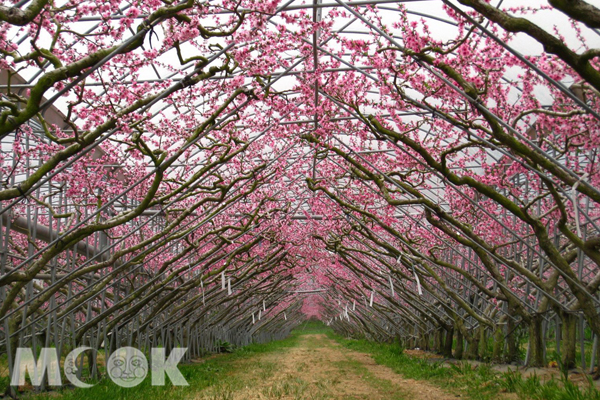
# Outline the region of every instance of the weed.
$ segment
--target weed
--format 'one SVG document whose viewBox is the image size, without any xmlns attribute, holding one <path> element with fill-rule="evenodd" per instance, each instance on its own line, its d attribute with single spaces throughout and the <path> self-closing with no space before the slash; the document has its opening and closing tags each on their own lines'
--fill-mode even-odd
<svg viewBox="0 0 600 400">
<path fill-rule="evenodd" d="M 235 348 L 235 346 L 227 341 L 217 340 L 216 345 L 218 352 L 223 353 L 230 353 L 234 352 Z"/>
</svg>

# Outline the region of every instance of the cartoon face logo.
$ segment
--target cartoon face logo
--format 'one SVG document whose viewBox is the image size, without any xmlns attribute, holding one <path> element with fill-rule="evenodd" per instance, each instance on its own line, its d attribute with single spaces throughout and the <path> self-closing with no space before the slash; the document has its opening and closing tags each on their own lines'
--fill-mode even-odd
<svg viewBox="0 0 600 400">
<path fill-rule="evenodd" d="M 68 358 L 65 363 L 65 365 L 64 369 L 66 374 L 76 375 L 77 371 L 77 366 L 76 368 L 75 360 L 72 358 Z"/>
<path fill-rule="evenodd" d="M 90 347 L 80 347 L 75 349 L 68 354 L 65 359 L 64 365 L 64 369 L 65 375 L 70 382 L 75 386 L 81 388 L 88 388 L 94 385 L 88 384 L 79 380 L 78 375 L 77 359 L 84 351 L 96 351 Z"/>
<path fill-rule="evenodd" d="M 112 353 L 107 362 L 107 371 L 112 381 L 123 387 L 134 387 L 141 383 L 148 373 L 148 363 L 144 354 L 139 350 L 132 347 L 123 347 Z"/>
</svg>

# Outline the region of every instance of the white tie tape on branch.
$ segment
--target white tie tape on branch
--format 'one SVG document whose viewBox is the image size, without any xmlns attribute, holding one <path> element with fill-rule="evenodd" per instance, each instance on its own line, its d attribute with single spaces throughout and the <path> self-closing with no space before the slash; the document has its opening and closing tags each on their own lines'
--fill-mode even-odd
<svg viewBox="0 0 600 400">
<path fill-rule="evenodd" d="M 252 313 L 252 322 L 254 325 L 256 321 L 255 320 L 255 315 L 256 314 Z"/>
<path fill-rule="evenodd" d="M 355 311 L 356 309 L 356 300 L 353 300 L 353 306 L 352 310 Z"/>
<path fill-rule="evenodd" d="M 222 290 L 225 290 L 226 288 L 226 280 L 225 273 L 224 270 L 221 274 L 221 280 L 222 286 Z"/>
<path fill-rule="evenodd" d="M 414 275 L 416 280 L 418 292 L 421 297 L 423 295 L 422 290 L 420 282 L 420 280 L 413 265 L 412 267 Z"/>
<path fill-rule="evenodd" d="M 266 309 L 265 300 L 263 300 L 263 311 L 267 312 L 266 311 Z"/>
<path fill-rule="evenodd" d="M 260 322 L 262 314 L 262 310 L 259 310 L 258 319 Z"/>
<path fill-rule="evenodd" d="M 374 290 L 372 290 L 370 297 L 369 306 L 371 307 L 373 306 L 374 296 Z"/>
<path fill-rule="evenodd" d="M 201 279 L 201 286 L 202 298 L 202 302 L 204 306 L 205 304 L 205 294 L 204 289 L 203 282 Z"/>
<path fill-rule="evenodd" d="M 284 313 L 284 320 L 288 321 L 287 320 L 287 317 L 285 311 Z"/>
<path fill-rule="evenodd" d="M 233 294 L 232 293 L 231 286 L 231 278 L 228 278 L 227 283 L 228 296 L 229 295 Z"/>
<path fill-rule="evenodd" d="M 391 274 L 389 277 L 389 280 L 391 292 L 392 297 L 395 297 L 394 286 Z"/>
<path fill-rule="evenodd" d="M 418 294 L 422 296 L 422 288 L 420 282 L 420 280 L 416 272 L 413 262 L 410 262 L 410 265 L 413 271 L 414 276 L 417 284 Z M 400 254 L 397 260 L 397 264 L 401 262 L 402 254 Z"/>
<path fill-rule="evenodd" d="M 586 171 L 581 177 L 573 186 L 571 195 L 572 197 L 572 203 L 574 211 L 574 216 L 576 227 L 577 233 L 580 238 L 582 237 L 582 234 L 580 226 L 579 217 L 578 203 L 577 196 L 577 192 L 576 190 L 580 183 L 587 178 L 589 174 Z"/>
</svg>

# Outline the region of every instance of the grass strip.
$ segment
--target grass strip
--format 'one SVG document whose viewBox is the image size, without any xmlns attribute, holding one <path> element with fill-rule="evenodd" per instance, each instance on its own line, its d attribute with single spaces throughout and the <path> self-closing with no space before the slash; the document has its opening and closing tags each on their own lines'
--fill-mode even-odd
<svg viewBox="0 0 600 400">
<path fill-rule="evenodd" d="M 406 378 L 428 381 L 453 393 L 476 400 L 487 400 L 501 398 L 503 393 L 516 393 L 519 399 L 548 400 L 600 400 L 600 392 L 595 387 L 591 379 L 583 388 L 563 377 L 542 382 L 539 377 L 535 375 L 524 379 L 520 372 L 512 371 L 504 373 L 495 372 L 490 364 L 484 364 L 474 367 L 466 362 L 457 362 L 453 364 L 445 364 L 441 362 L 433 362 L 410 356 L 404 353 L 404 349 L 398 343 L 380 343 L 372 342 L 362 339 L 352 339 L 344 338 L 328 330 L 326 334 L 346 348 L 356 351 L 370 354 L 376 363 L 386 366 Z"/>
</svg>

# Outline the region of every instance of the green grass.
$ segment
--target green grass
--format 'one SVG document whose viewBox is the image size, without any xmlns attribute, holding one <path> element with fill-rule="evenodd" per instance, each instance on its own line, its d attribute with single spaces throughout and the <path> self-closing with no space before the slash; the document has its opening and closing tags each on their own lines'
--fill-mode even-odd
<svg viewBox="0 0 600 400">
<path fill-rule="evenodd" d="M 250 360 L 258 354 L 280 351 L 295 345 L 301 335 L 307 334 L 324 333 L 329 330 L 322 323 L 310 321 L 301 325 L 286 339 L 263 344 L 253 344 L 233 350 L 233 352 L 206 359 L 203 363 L 187 364 L 180 364 L 179 369 L 188 382 L 190 386 L 180 387 L 171 385 L 170 381 L 167 376 L 165 386 L 152 386 L 150 373 L 144 381 L 134 388 L 123 388 L 115 384 L 109 379 L 104 379 L 94 382 L 95 386 L 88 389 L 73 388 L 66 386 L 50 392 L 37 394 L 30 392 L 23 393 L 23 397 L 34 400 L 43 399 L 82 400 L 118 400 L 161 399 L 166 398 L 174 400 L 191 398 L 194 394 L 207 389 L 205 399 L 226 400 L 232 397 L 234 391 L 242 387 L 243 383 L 238 375 L 234 375 L 239 360 Z M 257 362 L 250 367 L 259 369 L 261 378 L 265 379 L 273 375 L 276 369 L 276 364 L 265 362 Z M 7 377 L 3 383 L 5 388 L 8 383 Z M 63 383 L 68 382 L 63 378 Z"/>
<path fill-rule="evenodd" d="M 307 334 L 325 334 L 348 349 L 371 354 L 377 363 L 388 367 L 407 378 L 426 381 L 463 397 L 480 400 L 495 399 L 503 392 L 516 393 L 520 399 L 551 400 L 600 400 L 600 393 L 590 385 L 582 388 L 564 379 L 541 382 L 536 376 L 525 379 L 517 372 L 501 374 L 494 372 L 488 364 L 474 368 L 466 362 L 448 366 L 408 356 L 398 344 L 378 343 L 342 338 L 320 323 L 308 322 L 300 326 L 286 339 L 265 344 L 253 344 L 236 350 L 231 353 L 208 358 L 202 363 L 180 365 L 180 370 L 190 385 L 185 387 L 173 387 L 168 378 L 166 386 L 152 386 L 150 377 L 134 388 L 123 388 L 104 378 L 89 389 L 63 388 L 53 392 L 42 394 L 27 393 L 23 397 L 29 399 L 100 400 L 174 399 L 228 400 L 233 398 L 233 394 L 247 385 L 243 374 L 239 374 L 239 361 L 243 361 L 249 370 L 257 370 L 259 378 L 265 380 L 273 376 L 277 370 L 277 364 L 262 360 L 252 360 L 256 356 L 265 353 L 283 351 L 296 345 L 301 336 Z M 264 395 L 271 398 L 329 399 L 333 394 L 321 389 L 315 395 L 306 382 L 291 375 L 262 389 Z M 339 368 L 356 374 L 384 390 L 390 383 L 372 375 L 361 363 L 350 361 L 339 363 Z M 319 343 L 307 342 L 309 350 L 314 347 L 314 358 L 320 357 L 318 351 Z M 315 387 L 329 388 L 333 382 L 315 382 Z M 298 372 L 306 369 L 308 365 L 298 364 Z"/>
<path fill-rule="evenodd" d="M 203 363 L 187 364 L 180 364 L 179 369 L 188 382 L 190 386 L 172 386 L 167 376 L 165 386 L 152 386 L 150 375 L 141 383 L 133 388 L 122 388 L 108 379 L 102 379 L 91 388 L 85 389 L 64 387 L 58 390 L 42 394 L 23 393 L 23 398 L 35 400 L 41 399 L 82 400 L 118 400 L 165 399 L 176 400 L 192 398 L 194 394 L 207 389 L 204 398 L 218 400 L 226 400 L 231 398 L 234 392 L 242 387 L 243 381 L 233 373 L 240 367 L 236 363 L 241 360 L 250 360 L 256 355 L 269 352 L 279 351 L 294 346 L 300 334 L 296 331 L 286 339 L 265 344 L 253 344 L 240 348 L 229 354 L 223 354 L 207 359 Z M 272 375 L 276 367 L 273 363 L 258 362 L 251 367 L 260 368 L 260 374 L 263 378 Z"/>
<path fill-rule="evenodd" d="M 361 361 L 351 359 L 345 360 L 334 363 L 340 371 L 354 374 L 361 377 L 364 381 L 368 382 L 371 386 L 376 387 L 388 393 L 389 396 L 389 400 L 401 400 L 406 399 L 406 393 L 399 392 L 396 386 L 391 381 L 377 377 L 366 368 Z"/>
<path fill-rule="evenodd" d="M 484 364 L 473 368 L 470 364 L 463 362 L 448 366 L 438 362 L 430 362 L 404 354 L 403 350 L 398 344 L 380 343 L 370 342 L 363 339 L 356 340 L 343 338 L 329 331 L 328 336 L 348 349 L 371 354 L 377 363 L 389 367 L 395 372 L 412 379 L 428 381 L 440 387 L 475 400 L 488 400 L 495 399 L 503 392 L 516 393 L 520 399 L 551 400 L 600 400 L 600 392 L 594 388 L 591 381 L 583 388 L 565 379 L 542 382 L 535 376 L 525 379 L 518 372 L 510 372 L 502 374 L 493 371 L 490 365 Z"/>
<path fill-rule="evenodd" d="M 556 350 L 556 340 L 546 340 L 546 347 L 547 361 L 550 362 L 552 361 L 559 362 L 561 361 Z M 591 358 L 593 350 L 593 341 L 585 341 L 584 344 L 584 351 L 586 363 L 586 368 L 589 368 L 591 362 Z M 575 362 L 578 367 L 582 367 L 581 353 L 580 348 L 579 341 L 576 347 L 576 351 Z"/>
<path fill-rule="evenodd" d="M 306 334 L 327 334 L 333 331 L 328 327 L 321 322 L 316 320 L 308 320 L 296 328 L 291 334 L 292 337 L 297 337 Z"/>
<path fill-rule="evenodd" d="M 502 385 L 510 392 L 514 392 L 518 393 L 520 398 L 526 399 L 545 400 L 600 400 L 600 392 L 593 387 L 593 383 L 589 380 L 589 386 L 582 388 L 564 378 L 557 380 L 553 380 L 542 383 L 536 375 L 525 380 L 518 372 L 510 372 L 503 375 Z"/>
<path fill-rule="evenodd" d="M 305 399 L 307 390 L 309 389 L 309 383 L 297 377 L 291 376 L 287 376 L 286 378 L 262 389 L 262 393 L 266 398 L 275 399 L 287 398 L 291 397 L 295 399 Z"/>
</svg>

